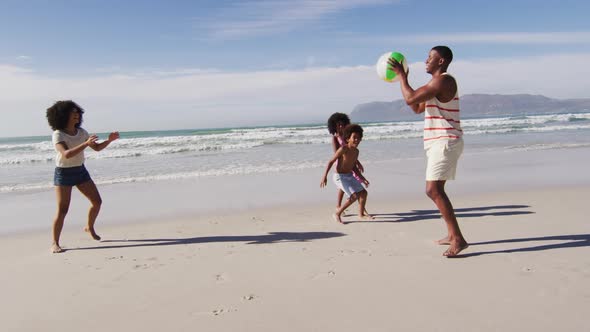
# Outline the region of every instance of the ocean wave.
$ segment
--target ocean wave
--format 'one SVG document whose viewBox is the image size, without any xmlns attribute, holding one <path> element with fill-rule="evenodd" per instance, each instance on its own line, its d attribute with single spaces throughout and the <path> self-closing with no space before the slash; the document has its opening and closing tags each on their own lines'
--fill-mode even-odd
<svg viewBox="0 0 590 332">
<path fill-rule="evenodd" d="M 0 193 L 6 193 L 27 192 L 33 192 L 44 191 L 53 188 L 53 182 L 42 182 L 44 183 L 26 184 L 10 185 L 0 186 Z"/>
<path fill-rule="evenodd" d="M 53 151 L 54 149 L 52 143 L 49 141 L 45 142 L 41 142 L 21 144 L 0 144 L 0 153 L 18 151 L 16 152 L 25 151 Z"/>
<path fill-rule="evenodd" d="M 590 143 L 547 143 L 545 144 L 539 144 L 519 145 L 515 145 L 506 147 L 507 150 L 526 151 L 542 150 L 563 149 L 568 149 L 583 148 L 590 147 Z"/>
<path fill-rule="evenodd" d="M 590 129 L 590 124 L 586 125 L 558 125 L 539 127 L 519 127 L 515 126 L 503 128 L 485 128 L 477 130 L 470 129 L 464 129 L 464 133 L 468 135 L 498 134 L 515 133 L 538 132 L 570 131 L 579 130 L 583 130 Z"/>
<path fill-rule="evenodd" d="M 223 152 L 238 152 L 247 151 L 264 146 L 329 144 L 332 139 L 325 125 L 304 125 L 300 126 L 283 126 L 252 128 L 238 128 L 218 130 L 194 130 L 121 133 L 123 137 L 112 144 L 109 148 L 97 153 L 89 149 L 84 153 L 88 159 L 131 158 L 140 158 L 148 156 L 205 154 Z M 567 113 L 561 114 L 507 116 L 491 118 L 465 119 L 460 122 L 466 135 L 506 134 L 514 133 L 586 130 L 590 128 L 590 113 Z M 56 154 L 49 137 L 38 137 L 38 143 L 29 138 L 25 141 L 16 138 L 11 145 L 9 140 L 3 140 L 0 146 L 0 165 L 19 165 L 51 162 Z M 412 139 L 421 137 L 423 130 L 423 120 L 410 121 L 371 123 L 364 124 L 364 140 L 375 141 Z"/>
<path fill-rule="evenodd" d="M 53 155 L 49 157 L 39 157 L 35 156 L 31 157 L 18 157 L 0 158 L 0 165 L 6 165 L 4 166 L 11 165 L 34 164 L 37 163 L 48 163 L 53 161 L 54 160 L 54 156 Z"/>
</svg>

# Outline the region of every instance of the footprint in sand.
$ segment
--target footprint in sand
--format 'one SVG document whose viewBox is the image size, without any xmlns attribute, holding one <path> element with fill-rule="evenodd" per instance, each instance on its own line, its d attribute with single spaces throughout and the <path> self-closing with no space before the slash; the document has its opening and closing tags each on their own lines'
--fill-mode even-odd
<svg viewBox="0 0 590 332">
<path fill-rule="evenodd" d="M 242 300 L 247 301 L 251 301 L 257 298 L 254 294 L 250 294 L 250 295 L 243 296 L 242 299 Z"/>
<path fill-rule="evenodd" d="M 215 275 L 215 278 L 216 282 L 221 283 L 227 282 L 231 280 L 230 279 L 228 275 L 224 273 L 219 274 Z"/>
<path fill-rule="evenodd" d="M 355 254 L 356 252 L 355 250 L 347 249 L 345 250 L 339 250 L 339 252 L 340 254 L 345 256 Z"/>
<path fill-rule="evenodd" d="M 313 280 L 325 279 L 335 277 L 336 273 L 334 270 L 330 270 L 326 273 L 321 273 L 316 275 L 311 278 Z"/>
<path fill-rule="evenodd" d="M 212 314 L 215 316 L 219 316 L 219 315 L 237 311 L 237 309 L 229 309 L 224 308 L 220 309 L 216 309 L 212 311 Z"/>
</svg>

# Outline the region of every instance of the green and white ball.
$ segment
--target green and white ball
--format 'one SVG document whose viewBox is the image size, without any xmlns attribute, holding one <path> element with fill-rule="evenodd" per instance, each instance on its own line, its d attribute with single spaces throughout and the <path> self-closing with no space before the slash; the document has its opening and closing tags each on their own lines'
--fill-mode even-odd
<svg viewBox="0 0 590 332">
<path fill-rule="evenodd" d="M 388 68 L 388 59 L 392 58 L 399 62 L 403 65 L 404 70 L 407 74 L 408 68 L 406 59 L 402 53 L 396 52 L 389 52 L 382 55 L 379 59 L 376 65 L 377 75 L 382 79 L 387 82 L 394 82 L 399 81 L 400 77 L 392 70 Z"/>
</svg>

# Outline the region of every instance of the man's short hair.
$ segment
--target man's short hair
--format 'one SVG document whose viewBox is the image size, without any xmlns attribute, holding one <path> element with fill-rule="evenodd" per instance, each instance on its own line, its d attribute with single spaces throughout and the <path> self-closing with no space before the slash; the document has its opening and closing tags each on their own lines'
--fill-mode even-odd
<svg viewBox="0 0 590 332">
<path fill-rule="evenodd" d="M 357 133 L 357 134 L 361 140 L 363 136 L 363 129 L 360 125 L 356 124 L 348 124 L 344 129 L 343 136 L 344 134 L 344 138 L 347 142 L 350 137 L 351 137 L 352 133 Z"/>
<path fill-rule="evenodd" d="M 452 61 L 453 57 L 453 54 L 450 48 L 446 46 L 436 46 L 431 49 L 434 50 L 446 61 L 447 65 L 448 64 Z"/>
</svg>

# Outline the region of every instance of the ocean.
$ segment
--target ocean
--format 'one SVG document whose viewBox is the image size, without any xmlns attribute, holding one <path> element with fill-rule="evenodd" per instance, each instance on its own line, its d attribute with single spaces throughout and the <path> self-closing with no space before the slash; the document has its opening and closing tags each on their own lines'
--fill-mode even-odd
<svg viewBox="0 0 590 332">
<path fill-rule="evenodd" d="M 299 125 L 239 128 L 122 132 L 120 139 L 101 152 L 86 149 L 86 166 L 97 185 L 116 185 L 122 183 L 168 181 L 204 177 L 211 178 L 236 175 L 264 174 L 324 167 L 332 153 L 330 144 L 331 138 L 324 123 Z M 555 149 L 572 149 L 590 146 L 590 112 L 534 115 L 518 115 L 487 118 L 461 119 L 466 143 L 465 153 L 473 154 L 503 151 L 519 151 Z M 55 154 L 48 131 L 48 136 L 5 138 L 0 138 L 0 196 L 53 190 L 52 182 Z M 363 123 L 364 137 L 359 148 L 361 152 L 360 159 L 367 169 L 373 163 L 399 159 L 422 158 L 422 119 L 418 115 L 414 121 Z M 105 139 L 108 133 L 98 133 L 100 138 Z M 84 128 L 92 133 L 91 124 Z"/>
</svg>

